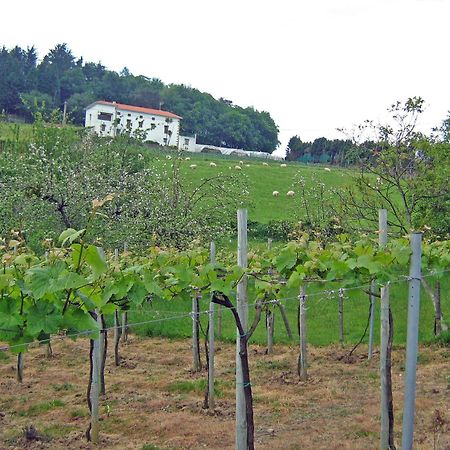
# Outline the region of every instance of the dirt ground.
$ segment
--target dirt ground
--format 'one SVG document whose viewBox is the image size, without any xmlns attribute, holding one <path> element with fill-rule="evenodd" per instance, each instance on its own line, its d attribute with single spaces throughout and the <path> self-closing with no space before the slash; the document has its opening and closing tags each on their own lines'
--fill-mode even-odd
<svg viewBox="0 0 450 450">
<path fill-rule="evenodd" d="M 161 338 L 143 339 L 133 336 L 121 349 L 122 359 L 121 367 L 114 367 L 112 357 L 108 356 L 106 372 L 106 395 L 101 400 L 100 444 L 96 446 L 86 442 L 85 435 L 89 420 L 85 396 L 88 374 L 88 340 L 55 340 L 53 357 L 47 359 L 44 348 L 33 348 L 25 356 L 25 380 L 20 386 L 15 379 L 15 356 L 0 360 L 0 449 L 7 449 L 173 449 L 234 449 L 234 346 L 219 343 L 216 356 L 217 406 L 213 412 L 202 408 L 205 372 L 191 373 L 191 343 L 187 340 L 173 341 Z M 257 449 L 377 449 L 379 440 L 379 399 L 378 354 L 368 363 L 363 347 L 351 362 L 339 359 L 346 351 L 338 347 L 312 348 L 309 354 L 309 380 L 300 383 L 296 374 L 297 347 L 276 346 L 273 355 L 266 355 L 264 347 L 250 345 L 252 385 L 255 403 L 255 437 Z M 417 378 L 415 449 L 450 449 L 450 348 L 425 347 L 420 350 Z M 400 447 L 405 350 L 395 350 L 393 356 L 393 372 L 396 444 Z M 23 429 L 32 425 L 35 429 L 39 440 L 26 440 Z"/>
</svg>

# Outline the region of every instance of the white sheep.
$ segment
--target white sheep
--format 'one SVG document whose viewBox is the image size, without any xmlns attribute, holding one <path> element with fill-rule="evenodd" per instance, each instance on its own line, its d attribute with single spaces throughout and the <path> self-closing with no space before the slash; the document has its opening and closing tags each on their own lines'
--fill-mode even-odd
<svg viewBox="0 0 450 450">
<path fill-rule="evenodd" d="M 209 165 L 211 166 L 209 167 L 215 167 L 218 165 L 216 163 L 212 162 L 211 161 Z"/>
<path fill-rule="evenodd" d="M 280 167 L 284 168 L 287 167 L 287 164 L 280 164 Z"/>
<path fill-rule="evenodd" d="M 190 160 L 190 157 L 185 157 L 185 160 L 188 161 Z"/>
<path fill-rule="evenodd" d="M 166 159 L 170 160 L 171 158 L 171 156 L 170 155 L 166 155 Z"/>
<path fill-rule="evenodd" d="M 273 191 L 272 195 L 275 197 L 278 197 L 279 195 L 279 191 Z"/>
<path fill-rule="evenodd" d="M 325 167 L 324 170 L 328 172 L 331 172 L 331 169 L 327 167 Z"/>
<path fill-rule="evenodd" d="M 241 166 L 236 165 L 235 168 L 237 170 L 241 170 Z"/>
<path fill-rule="evenodd" d="M 192 169 L 196 169 L 197 167 L 197 165 L 195 164 L 191 164 L 189 167 Z"/>
<path fill-rule="evenodd" d="M 250 167 L 250 164 L 246 164 L 245 167 Z"/>
<path fill-rule="evenodd" d="M 286 195 L 289 197 L 293 197 L 295 194 L 295 192 L 291 190 L 289 191 L 288 191 Z"/>
<path fill-rule="evenodd" d="M 262 164 L 263 166 L 267 166 L 270 165 L 266 162 L 263 162 Z"/>
<path fill-rule="evenodd" d="M 238 162 L 240 163 L 238 164 L 243 165 L 244 164 L 242 160 Z"/>
</svg>

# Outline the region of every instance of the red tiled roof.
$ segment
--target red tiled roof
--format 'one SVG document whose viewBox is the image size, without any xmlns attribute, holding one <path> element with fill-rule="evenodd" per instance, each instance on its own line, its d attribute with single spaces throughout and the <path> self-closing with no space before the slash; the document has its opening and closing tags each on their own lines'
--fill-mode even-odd
<svg viewBox="0 0 450 450">
<path fill-rule="evenodd" d="M 130 105 L 123 104 L 114 102 L 102 101 L 97 101 L 93 104 L 101 104 L 105 105 L 114 106 L 121 110 L 134 111 L 132 112 L 143 113 L 153 115 L 157 115 L 171 118 L 182 119 L 182 117 L 170 112 L 166 111 L 148 108 Z"/>
</svg>

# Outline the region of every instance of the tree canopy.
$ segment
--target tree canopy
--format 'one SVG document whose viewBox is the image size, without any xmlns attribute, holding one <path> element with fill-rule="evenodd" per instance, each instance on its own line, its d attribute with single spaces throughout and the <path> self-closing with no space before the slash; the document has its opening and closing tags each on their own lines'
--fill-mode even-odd
<svg viewBox="0 0 450 450">
<path fill-rule="evenodd" d="M 169 110 L 183 117 L 180 132 L 191 135 L 196 134 L 198 143 L 271 153 L 278 144 L 278 127 L 268 112 L 258 111 L 252 107 L 243 108 L 223 98 L 219 99 L 186 85 L 164 84 L 161 80 L 141 75 L 135 76 L 125 67 L 119 73 L 109 70 L 99 62 L 85 62 L 82 57 L 76 58 L 66 43 L 55 45 L 39 62 L 35 47 L 30 47 L 25 50 L 17 46 L 11 49 L 0 48 L 0 111 L 30 120 L 38 108 L 44 115 L 55 109 L 61 110 L 66 101 L 70 120 L 76 124 L 84 124 L 84 108 L 96 100 L 116 101 L 122 103 L 152 108 Z"/>
</svg>

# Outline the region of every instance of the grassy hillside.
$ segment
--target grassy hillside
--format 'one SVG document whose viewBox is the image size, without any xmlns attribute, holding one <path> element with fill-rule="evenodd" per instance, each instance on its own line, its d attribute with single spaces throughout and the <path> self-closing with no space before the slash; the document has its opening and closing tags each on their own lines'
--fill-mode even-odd
<svg viewBox="0 0 450 450">
<path fill-rule="evenodd" d="M 299 206 L 298 194 L 299 194 L 298 178 L 303 176 L 307 187 L 315 188 L 318 183 L 323 183 L 327 188 L 338 187 L 350 182 L 352 170 L 343 168 L 331 167 L 331 171 L 325 170 L 325 166 L 317 165 L 309 165 L 295 162 L 265 161 L 254 158 L 236 157 L 208 154 L 181 152 L 181 170 L 186 179 L 194 184 L 199 182 L 203 178 L 210 177 L 215 174 L 231 174 L 245 178 L 249 192 L 249 221 L 267 223 L 272 220 L 300 220 L 305 217 Z M 147 149 L 153 156 L 152 163 L 157 167 L 168 167 L 173 161 L 166 158 L 169 154 L 174 159 L 178 153 L 156 148 Z M 292 189 L 295 193 L 294 197 L 289 197 L 285 194 Z M 275 191 L 280 192 L 278 197 L 271 195 Z M 216 167 L 211 167 L 209 163 L 214 163 Z M 195 168 L 190 167 L 195 164 Z"/>
</svg>

